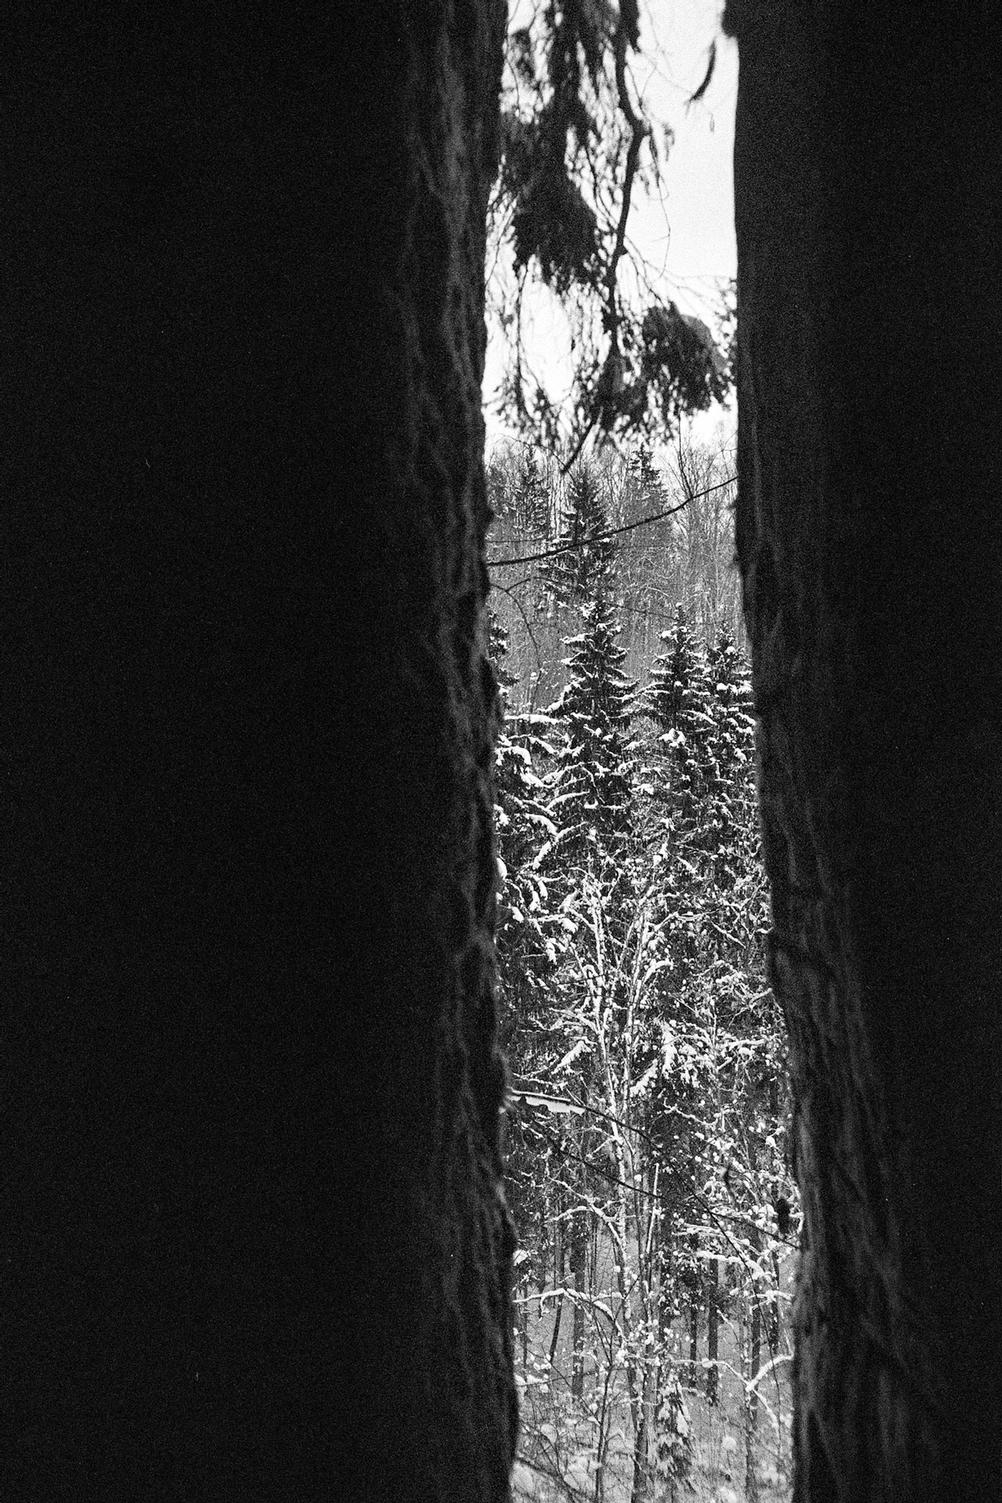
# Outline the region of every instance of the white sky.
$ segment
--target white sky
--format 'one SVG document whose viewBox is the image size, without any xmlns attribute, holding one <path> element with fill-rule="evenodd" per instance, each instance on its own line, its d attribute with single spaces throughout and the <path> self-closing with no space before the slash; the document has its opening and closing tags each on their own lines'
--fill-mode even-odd
<svg viewBox="0 0 1002 1503">
<path fill-rule="evenodd" d="M 662 175 L 662 203 L 649 202 L 634 212 L 629 236 L 656 274 L 655 288 L 665 300 L 673 299 L 682 310 L 706 318 L 717 302 L 717 282 L 735 276 L 736 258 L 733 223 L 732 155 L 737 73 L 737 45 L 719 32 L 719 0 L 652 0 L 642 9 L 641 58 L 634 61 L 633 76 L 651 118 L 669 124 L 675 135 Z M 552 351 L 562 342 L 554 324 L 544 315 L 538 321 L 532 353 L 550 378 Z M 501 373 L 500 350 L 489 341 L 486 378 L 488 449 L 504 435 L 490 409 L 490 394 Z M 707 442 L 721 423 L 733 428 L 733 413 L 717 409 L 693 420 L 693 436 Z M 705 75 L 710 41 L 716 37 L 717 53 L 713 78 L 702 100 L 687 107 L 686 102 Z"/>
<path fill-rule="evenodd" d="M 645 94 L 650 93 L 651 108 L 665 114 L 676 135 L 665 170 L 667 201 L 665 206 L 670 232 L 666 262 L 667 286 L 672 295 L 692 283 L 695 296 L 706 279 L 732 277 L 736 270 L 733 212 L 732 158 L 737 77 L 737 50 L 735 42 L 719 33 L 715 0 L 656 0 L 652 8 L 661 38 L 662 61 Z M 687 108 L 685 102 L 704 77 L 709 43 L 716 36 L 717 46 L 713 78 L 703 99 Z M 646 228 L 652 248 L 663 242 L 665 226 Z"/>
</svg>

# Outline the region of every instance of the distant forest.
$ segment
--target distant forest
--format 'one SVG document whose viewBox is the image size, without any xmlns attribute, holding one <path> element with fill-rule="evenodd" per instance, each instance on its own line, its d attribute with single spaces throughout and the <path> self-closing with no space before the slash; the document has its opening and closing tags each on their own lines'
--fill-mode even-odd
<svg viewBox="0 0 1002 1503">
<path fill-rule="evenodd" d="M 615 560 L 615 568 L 604 577 L 605 592 L 614 605 L 628 674 L 641 677 L 658 652 L 661 633 L 670 627 L 680 604 L 695 635 L 705 641 L 725 625 L 740 644 L 744 639 L 739 580 L 733 564 L 734 441 L 723 437 L 713 447 L 679 444 L 668 467 L 660 468 L 645 447 L 628 459 L 610 450 L 562 475 L 556 458 L 519 442 L 495 450 L 488 461 L 488 499 L 494 515 L 489 538 L 494 613 L 507 629 L 510 643 L 508 671 L 515 676 L 514 702 L 536 706 L 550 702 L 565 684 L 563 639 L 575 630 L 590 580 L 601 560 Z M 549 559 L 535 557 L 563 547 L 569 550 Z M 614 535 L 590 546 L 586 540 L 608 533 Z"/>
<path fill-rule="evenodd" d="M 789 1100 L 782 1019 L 766 978 L 767 895 L 760 857 L 754 774 L 754 725 L 730 529 L 733 457 L 724 443 L 713 449 L 679 447 L 671 468 L 658 469 L 649 452 L 579 463 L 562 477 L 556 463 L 518 445 L 493 454 L 488 474 L 493 521 L 488 552 L 496 562 L 490 646 L 505 709 L 497 762 L 499 984 L 511 1084 L 507 1132 L 508 1196 L 518 1232 L 515 1340 L 523 1425 L 514 1494 L 522 1499 L 646 1500 L 789 1497 L 790 1357 L 789 1296 L 800 1218 L 785 1139 Z"/>
</svg>

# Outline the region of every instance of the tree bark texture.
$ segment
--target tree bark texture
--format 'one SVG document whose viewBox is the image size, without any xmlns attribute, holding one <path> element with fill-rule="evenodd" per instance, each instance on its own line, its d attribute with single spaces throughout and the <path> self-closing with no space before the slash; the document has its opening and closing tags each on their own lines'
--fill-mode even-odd
<svg viewBox="0 0 1002 1503">
<path fill-rule="evenodd" d="M 515 1434 L 508 1283 L 511 1237 L 498 1186 L 502 1073 L 493 1039 L 490 730 L 495 688 L 481 651 L 483 264 L 486 195 L 493 169 L 503 13 L 494 3 L 370 8 L 363 26 L 331 5 L 171 12 L 38 5 L 7 17 L 2 58 L 4 178 L 3 589 L 3 1168 L 0 1213 L 0 1491 L 12 1498 L 503 1500 Z"/>
<path fill-rule="evenodd" d="M 989 9 L 746 2 L 731 6 L 725 21 L 739 36 L 740 74 L 735 164 L 739 273 L 739 549 L 760 726 L 761 800 L 773 900 L 772 977 L 789 1022 L 796 1098 L 796 1149 L 806 1222 L 796 1319 L 797 1500 L 980 1498 L 999 1494 L 1000 1021 L 1002 878 L 1002 514 L 998 427 L 998 236 L 999 126 L 990 59 L 998 55 L 998 25 Z"/>
</svg>

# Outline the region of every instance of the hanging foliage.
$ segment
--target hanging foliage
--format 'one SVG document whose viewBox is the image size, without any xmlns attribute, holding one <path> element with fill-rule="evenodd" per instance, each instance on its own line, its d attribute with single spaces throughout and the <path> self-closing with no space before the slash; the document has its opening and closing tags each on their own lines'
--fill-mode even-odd
<svg viewBox="0 0 1002 1503">
<path fill-rule="evenodd" d="M 718 342 L 705 322 L 683 312 L 655 286 L 631 248 L 631 226 L 641 199 L 659 189 L 663 151 L 658 138 L 670 144 L 671 134 L 648 118 L 632 70 L 640 44 L 640 12 L 634 0 L 550 0 L 525 23 L 516 7 L 516 24 L 510 34 L 503 100 L 501 165 L 491 215 L 498 269 L 490 290 L 508 350 L 501 399 L 503 417 L 527 436 L 561 446 L 568 466 L 590 439 L 602 442 L 630 435 L 668 437 L 683 415 L 699 411 L 724 398 L 732 380 L 726 335 Z M 546 378 L 535 372 L 527 317 L 534 289 L 543 289 L 558 302 L 568 328 L 570 387 L 556 396 Z"/>
</svg>

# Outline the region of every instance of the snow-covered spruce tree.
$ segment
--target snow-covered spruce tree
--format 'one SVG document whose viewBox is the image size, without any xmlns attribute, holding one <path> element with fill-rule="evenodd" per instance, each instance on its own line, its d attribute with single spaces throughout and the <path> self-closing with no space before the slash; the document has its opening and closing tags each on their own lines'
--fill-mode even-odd
<svg viewBox="0 0 1002 1503">
<path fill-rule="evenodd" d="M 660 500 L 664 495 L 664 485 L 659 472 L 655 465 L 651 447 L 647 442 L 640 442 L 628 463 L 630 482 L 635 488 L 641 500 L 649 503 Z"/>
<path fill-rule="evenodd" d="M 549 714 L 562 732 L 558 749 L 556 789 L 549 808 L 558 828 L 564 866 L 569 856 L 580 863 L 587 851 L 607 857 L 620 847 L 631 825 L 632 767 L 629 737 L 637 687 L 624 673 L 626 653 L 619 643 L 619 628 L 611 601 L 602 589 L 584 603 L 581 633 L 565 640 L 571 654 L 565 661 L 571 679 Z"/>
<path fill-rule="evenodd" d="M 654 1495 L 659 1503 L 676 1503 L 677 1499 L 691 1495 L 692 1489 L 688 1481 L 693 1459 L 693 1447 L 689 1414 L 676 1370 L 663 1376 L 658 1399 L 655 1484 Z"/>
<path fill-rule="evenodd" d="M 707 1397 L 716 1397 L 719 1318 L 726 1307 L 741 1311 L 747 1326 L 748 1379 L 757 1371 L 773 1317 L 784 1236 L 776 1237 L 775 1203 L 794 1203 L 777 1128 L 783 1095 L 784 1055 L 778 1012 L 765 979 L 764 938 L 768 923 L 754 795 L 753 738 L 746 664 L 729 628 L 721 625 L 708 649 L 697 647 L 677 622 L 646 698 L 670 753 L 655 861 L 671 965 L 662 976 L 661 1021 L 692 1064 L 688 1074 L 670 1073 L 652 1099 L 652 1127 L 669 1162 L 690 1165 L 691 1185 L 679 1183 L 673 1214 L 697 1227 L 695 1256 L 678 1259 L 678 1270 L 688 1287 L 694 1321 L 704 1312 L 707 1330 Z M 757 1407 L 749 1400 L 746 1429 L 750 1457 L 753 1452 Z M 695 681 L 699 691 L 695 707 L 689 691 Z"/>
<path fill-rule="evenodd" d="M 667 830 L 676 843 L 693 844 L 694 834 L 700 826 L 711 762 L 710 746 L 715 726 L 705 651 L 693 636 L 685 608 L 678 604 L 671 630 L 661 634 L 662 650 L 652 665 L 649 681 L 641 700 L 642 714 L 654 724 L 654 741 L 648 744 L 649 762 L 647 777 L 656 809 L 671 822 Z"/>
<path fill-rule="evenodd" d="M 560 514 L 557 546 L 566 547 L 566 551 L 545 562 L 541 572 L 554 597 L 562 605 L 583 604 L 608 588 L 615 568 L 616 542 L 608 536 L 608 515 L 601 491 L 602 481 L 600 473 L 592 463 L 582 460 L 577 463 L 570 473 Z"/>
<path fill-rule="evenodd" d="M 748 969 L 759 972 L 761 958 L 754 950 L 755 919 L 734 911 L 752 892 L 757 851 L 754 840 L 745 838 L 745 781 L 751 778 L 752 721 L 744 714 L 746 673 L 732 636 L 722 630 L 709 650 L 693 635 L 685 609 L 678 607 L 642 698 L 644 719 L 652 728 L 644 743 L 645 823 L 667 959 L 650 1013 L 649 1060 L 671 1060 L 651 1084 L 648 1127 L 672 1172 L 661 1179 L 665 1236 L 661 1281 L 666 1314 L 688 1301 L 694 1332 L 706 1314 L 711 1360 L 715 1353 L 720 1296 L 713 1257 L 719 1241 L 706 1193 L 721 1182 L 728 1161 L 717 1152 L 713 1140 L 721 1131 L 721 1101 L 736 1105 L 734 1059 L 751 1053 L 741 1039 L 731 1039 L 730 1016 L 718 1018 L 715 999 L 724 987 L 738 1012 L 754 987 L 747 986 Z M 695 1244 L 671 1235 L 671 1226 L 692 1228 Z M 707 1372 L 709 1395 L 716 1395 L 716 1369 Z M 740 852 L 730 849 L 741 835 Z M 738 932 L 741 941 L 723 938 Z"/>
<path fill-rule="evenodd" d="M 513 480 L 513 511 L 523 531 L 540 537 L 548 535 L 551 529 L 550 480 L 537 452 L 526 446 L 522 446 L 514 469 Z"/>
<path fill-rule="evenodd" d="M 685 712 L 687 699 L 697 653 L 697 649 L 684 607 L 679 603 L 676 607 L 671 631 L 661 632 L 662 649 L 652 665 L 649 682 L 643 698 L 643 710 L 655 723 L 664 735 L 680 730 Z"/>
<path fill-rule="evenodd" d="M 696 962 L 700 949 L 707 882 L 705 850 L 708 832 L 708 799 L 714 705 L 708 681 L 705 650 L 693 636 L 685 610 L 678 605 L 672 629 L 662 634 L 663 652 L 656 658 L 641 701 L 643 723 L 650 729 L 641 742 L 643 762 L 642 831 L 671 962 L 663 976 L 660 990 L 666 1011 L 665 1026 L 671 1027 L 670 1017 L 691 966 Z"/>
<path fill-rule="evenodd" d="M 618 642 L 619 629 L 606 587 L 614 556 L 609 551 L 598 559 L 582 609 L 582 631 L 567 639 L 569 682 L 551 712 L 557 734 L 554 789 L 548 810 L 558 832 L 547 858 L 546 871 L 553 879 L 569 948 L 554 985 L 551 1027 L 555 1059 L 569 1065 L 564 1081 L 569 1091 L 587 1101 L 597 1063 L 591 1026 L 591 1004 L 582 981 L 582 965 L 589 966 L 590 925 L 588 896 L 597 887 L 601 890 L 603 911 L 614 909 L 631 818 L 632 788 L 631 750 L 628 741 L 635 687 L 623 672 L 625 652 Z M 597 1134 L 588 1120 L 561 1128 L 560 1150 L 565 1154 L 562 1187 L 570 1266 L 574 1287 L 572 1337 L 572 1397 L 581 1398 L 585 1383 L 584 1342 L 587 1251 L 593 1217 L 595 1187 L 584 1165 Z"/>
<path fill-rule="evenodd" d="M 730 627 L 722 623 L 707 653 L 707 679 L 711 699 L 710 712 L 712 723 L 708 747 L 708 840 L 717 868 L 718 882 L 726 882 L 728 872 L 732 879 L 746 862 L 749 839 L 757 852 L 758 841 L 754 773 L 754 723 L 749 670 Z"/>
</svg>

